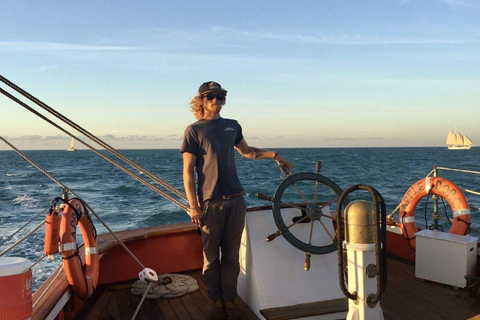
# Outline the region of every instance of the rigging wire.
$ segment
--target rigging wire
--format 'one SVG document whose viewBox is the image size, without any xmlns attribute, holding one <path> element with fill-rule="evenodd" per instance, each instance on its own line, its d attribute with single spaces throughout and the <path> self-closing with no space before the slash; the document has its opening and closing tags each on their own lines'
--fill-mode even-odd
<svg viewBox="0 0 480 320">
<path fill-rule="evenodd" d="M 47 254 L 44 254 L 34 262 L 31 264 L 31 268 L 32 268 L 46 257 L 47 257 Z"/>
<path fill-rule="evenodd" d="M 0 257 L 4 255 L 15 248 L 16 247 L 22 242 L 27 239 L 30 235 L 37 231 L 46 221 L 44 219 L 43 221 L 17 241 L 9 247 L 0 253 Z"/>
<path fill-rule="evenodd" d="M 60 275 L 64 275 L 64 268 L 62 263 L 59 268 L 55 271 L 57 272 L 55 276 L 53 277 L 52 281 L 49 282 L 48 285 L 45 290 L 43 290 L 40 296 L 34 301 L 32 301 L 32 307 L 34 310 L 36 306 L 43 298 L 49 291 L 52 286 L 52 285 L 56 284 L 56 280 Z"/>
<path fill-rule="evenodd" d="M 25 228 L 28 225 L 35 220 L 49 208 L 46 208 L 40 212 L 32 218 L 17 230 L 9 236 L 1 243 L 0 242 L 0 247 L 7 243 L 10 240 L 19 232 Z"/>
<path fill-rule="evenodd" d="M 1 140 L 13 149 L 14 151 L 40 171 L 46 175 L 52 180 L 69 192 L 77 198 L 81 200 L 85 205 L 95 216 L 109 232 L 135 261 L 143 269 L 145 269 L 144 265 L 138 259 L 115 233 L 104 221 L 90 206 L 89 204 L 73 191 L 66 186 L 52 175 L 41 167 L 10 143 L 1 136 L 0 135 L 0 140 Z M 36 228 L 38 229 L 45 221 Z"/>
<path fill-rule="evenodd" d="M 127 168 L 103 154 L 90 145 L 79 138 L 75 136 L 71 133 L 29 106 L 2 88 L 0 88 L 0 92 L 23 107 L 66 134 L 75 139 L 90 149 L 96 154 L 113 165 L 117 167 L 138 181 L 142 183 L 168 200 L 185 210 L 188 211 L 189 207 L 184 203 L 173 197 L 169 194 L 160 189 L 156 186 L 139 176 Z"/>
<path fill-rule="evenodd" d="M 11 88 L 41 107 L 81 133 L 104 148 L 115 156 L 138 170 L 142 172 L 150 178 L 181 198 L 187 201 L 186 195 L 181 191 L 172 186 L 147 170 L 143 167 L 122 154 L 108 144 L 85 129 L 47 105 L 43 102 L 22 89 L 7 79 L 0 75 L 0 80 Z M 73 138 L 85 145 L 82 141 L 74 136 L 69 134 Z M 3 91 L 2 89 L 2 93 L 5 94 Z"/>
<path fill-rule="evenodd" d="M 0 80 L 35 103 L 67 124 L 85 136 L 103 147 L 112 154 L 132 167 L 138 170 L 183 200 L 188 200 L 185 194 L 162 180 L 138 164 L 123 155 L 109 145 L 75 123 L 62 115 L 39 100 L 15 85 L 0 75 Z M 0 92 L 52 125 L 86 146 L 102 158 L 120 169 L 175 204 L 188 212 L 189 207 L 158 188 L 152 184 L 134 173 L 117 162 L 102 154 L 97 150 L 33 109 L 0 87 Z M 145 268 L 143 265 L 118 237 L 99 216 L 86 202 L 82 200 L 85 206 L 90 210 L 126 251 L 144 270 Z M 0 135 L 0 139 L 8 145 L 15 151 L 51 179 L 78 198 L 80 197 L 36 164 L 2 137 Z M 148 289 L 140 302 L 132 319 L 135 319 L 138 312 L 148 291 Z M 45 219 L 39 226 L 24 237 L 25 238 L 37 230 L 40 226 L 44 224 Z M 45 257 L 45 255 L 36 261 L 34 265 Z M 0 255 L 4 254 L 9 248 Z"/>
</svg>

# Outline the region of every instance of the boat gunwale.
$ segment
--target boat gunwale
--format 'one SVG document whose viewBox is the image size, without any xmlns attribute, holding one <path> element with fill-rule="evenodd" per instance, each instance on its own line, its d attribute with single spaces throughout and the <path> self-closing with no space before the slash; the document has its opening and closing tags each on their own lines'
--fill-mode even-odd
<svg viewBox="0 0 480 320">
<path fill-rule="evenodd" d="M 69 285 L 62 264 L 61 264 L 32 295 L 32 300 L 34 307 L 32 311 L 32 320 L 41 319 L 45 319 L 52 311 L 60 300 L 69 289 Z M 155 237 L 172 234 L 178 234 L 196 231 L 196 226 L 190 222 L 184 222 L 167 225 L 127 230 L 116 232 L 117 237 L 125 243 Z M 118 242 L 112 234 L 108 233 L 98 235 L 97 239 L 98 251 L 101 259 L 103 255 L 111 248 L 118 246 Z M 82 246 L 79 251 L 80 258 L 84 258 L 84 249 Z"/>
</svg>

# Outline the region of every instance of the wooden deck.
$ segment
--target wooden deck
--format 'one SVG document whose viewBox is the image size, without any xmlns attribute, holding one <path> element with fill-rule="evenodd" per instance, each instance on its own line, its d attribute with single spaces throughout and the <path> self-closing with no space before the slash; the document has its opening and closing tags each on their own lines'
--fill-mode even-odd
<svg viewBox="0 0 480 320">
<path fill-rule="evenodd" d="M 415 277 L 415 268 L 414 264 L 398 260 L 388 259 L 387 267 L 388 269 L 388 280 L 386 289 L 380 303 L 383 311 L 385 319 L 392 320 L 416 319 L 449 320 L 463 320 L 472 318 L 480 314 L 480 304 L 475 305 L 472 309 L 473 300 L 467 298 L 466 289 L 456 289 L 451 286 L 441 284 L 428 281 L 423 281 Z"/>
<path fill-rule="evenodd" d="M 144 320 L 148 319 L 157 320 L 210 320 L 211 302 L 207 295 L 206 285 L 201 276 L 200 272 L 188 274 L 196 279 L 200 289 L 178 298 L 168 299 L 145 299 L 145 300 L 136 318 L 138 320 Z M 77 320 L 124 320 L 131 319 L 142 297 L 134 295 L 130 293 L 132 282 L 125 283 L 112 285 L 103 285 L 97 289 L 92 300 L 97 300 L 94 306 L 87 302 L 85 307 L 81 311 L 75 318 Z M 237 298 L 236 303 L 242 313 L 242 320 L 260 320 L 241 299 Z"/>
<path fill-rule="evenodd" d="M 388 284 L 381 301 L 381 305 L 386 320 L 424 319 L 441 320 L 463 320 L 473 318 L 480 313 L 480 304 L 471 309 L 473 301 L 466 298 L 465 290 L 455 289 L 450 286 L 420 280 L 415 277 L 415 269 L 413 264 L 403 261 L 388 259 Z M 146 299 L 136 319 L 181 320 L 210 320 L 211 301 L 207 297 L 205 284 L 201 277 L 200 272 L 189 274 L 197 280 L 200 290 L 175 299 Z M 131 283 L 124 282 L 119 284 L 99 286 L 92 300 L 98 301 L 94 306 L 87 302 L 85 306 L 75 319 L 80 320 L 109 320 L 126 319 L 130 320 L 141 298 L 130 293 Z M 237 304 L 242 312 L 242 320 L 255 320 L 259 319 L 241 299 L 237 299 Z M 278 319 L 288 319 L 283 317 Z"/>
</svg>

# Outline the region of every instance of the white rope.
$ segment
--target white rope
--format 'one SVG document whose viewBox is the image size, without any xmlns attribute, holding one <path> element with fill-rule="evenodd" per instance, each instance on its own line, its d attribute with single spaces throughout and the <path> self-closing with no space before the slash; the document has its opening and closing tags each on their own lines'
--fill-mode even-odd
<svg viewBox="0 0 480 320">
<path fill-rule="evenodd" d="M 138 305 L 132 317 L 132 320 L 135 320 L 138 313 L 139 312 L 144 301 L 148 292 L 153 284 L 153 282 L 149 282 L 147 287 L 145 291 L 145 293 L 142 297 L 141 300 Z"/>
<path fill-rule="evenodd" d="M 480 174 L 480 172 L 479 171 L 467 170 L 463 169 L 459 169 L 444 167 L 436 167 L 437 170 L 442 170 L 449 171 L 460 172 L 467 173 Z"/>
<path fill-rule="evenodd" d="M 47 287 L 42 293 L 36 300 L 33 304 L 32 307 L 35 308 L 36 306 L 42 299 L 50 290 L 50 287 L 53 285 L 63 269 L 63 264 L 57 269 L 57 273 L 51 281 Z"/>
<path fill-rule="evenodd" d="M 476 195 L 480 195 L 480 192 L 475 191 L 467 189 L 463 189 L 465 192 Z"/>
<path fill-rule="evenodd" d="M 133 283 L 131 293 L 135 295 L 144 295 L 146 291 L 148 293 L 144 296 L 148 299 L 167 298 L 174 298 L 179 297 L 187 293 L 192 292 L 198 289 L 198 282 L 192 277 L 187 275 L 177 274 L 164 274 L 159 276 L 159 280 L 156 282 L 151 282 L 154 284 L 149 287 L 149 283 L 146 283 L 139 280 Z"/>
</svg>

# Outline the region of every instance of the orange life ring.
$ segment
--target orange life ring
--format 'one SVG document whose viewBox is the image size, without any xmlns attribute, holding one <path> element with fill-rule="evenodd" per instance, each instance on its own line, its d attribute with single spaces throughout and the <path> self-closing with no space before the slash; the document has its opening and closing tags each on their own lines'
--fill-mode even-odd
<svg viewBox="0 0 480 320">
<path fill-rule="evenodd" d="M 447 200 L 453 212 L 453 221 L 448 233 L 464 235 L 468 232 L 470 224 L 470 211 L 468 203 L 464 195 L 458 186 L 446 179 L 438 177 L 430 177 L 420 180 L 415 183 L 408 189 L 403 198 L 400 205 L 400 222 L 403 235 L 409 242 L 412 248 L 416 249 L 415 234 L 418 230 L 415 223 L 415 209 L 420 199 L 429 194 L 435 194 Z"/>
<path fill-rule="evenodd" d="M 98 283 L 99 271 L 99 261 L 98 250 L 96 240 L 96 231 L 83 203 L 77 199 L 71 199 L 64 209 L 61 223 L 60 234 L 60 250 L 62 253 L 63 264 L 67 279 L 73 290 L 80 298 L 85 300 L 92 295 Z M 78 247 L 76 241 L 76 231 L 77 223 L 80 227 L 85 245 L 85 266 L 82 266 L 82 262 L 78 254 Z"/>
</svg>

